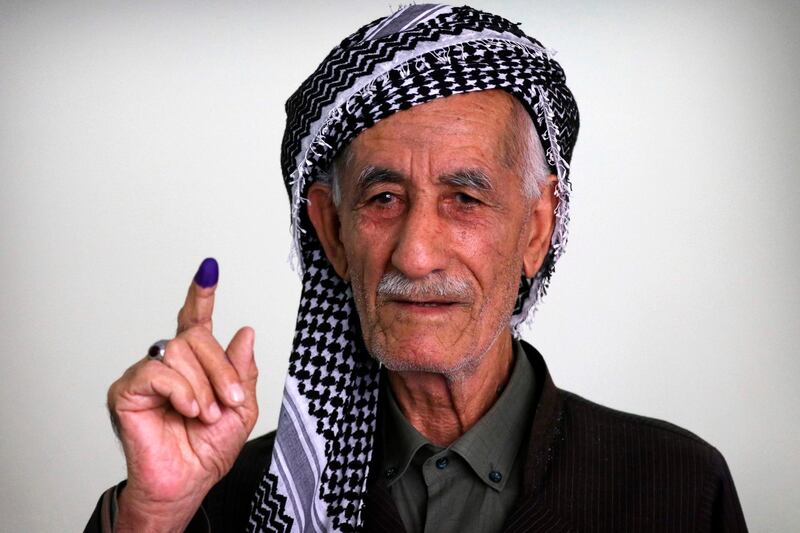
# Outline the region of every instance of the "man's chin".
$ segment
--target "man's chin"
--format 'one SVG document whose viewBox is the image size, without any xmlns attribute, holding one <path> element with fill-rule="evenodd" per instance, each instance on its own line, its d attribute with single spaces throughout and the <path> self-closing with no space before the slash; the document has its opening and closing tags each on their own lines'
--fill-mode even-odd
<svg viewBox="0 0 800 533">
<path fill-rule="evenodd" d="M 370 352 L 373 358 L 381 362 L 391 372 L 421 372 L 441 374 L 448 376 L 453 376 L 465 373 L 477 366 L 479 359 L 472 351 L 464 353 L 452 345 L 448 348 L 439 346 L 425 350 L 417 346 L 413 348 L 398 346 L 378 346 L 370 347 Z"/>
</svg>

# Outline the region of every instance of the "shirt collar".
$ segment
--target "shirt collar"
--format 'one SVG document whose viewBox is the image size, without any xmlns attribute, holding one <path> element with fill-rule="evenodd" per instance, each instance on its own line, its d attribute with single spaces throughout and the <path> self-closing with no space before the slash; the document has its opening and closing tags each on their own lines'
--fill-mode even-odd
<svg viewBox="0 0 800 533">
<path fill-rule="evenodd" d="M 448 448 L 466 461 L 478 477 L 488 486 L 498 491 L 502 490 L 510 476 L 514 462 L 529 428 L 530 414 L 535 398 L 535 382 L 533 369 L 519 341 L 514 340 L 513 349 L 515 362 L 508 382 L 495 403 L 479 421 Z M 441 449 L 433 445 L 408 422 L 396 402 L 387 384 L 385 390 L 385 417 L 383 427 L 383 466 L 388 486 L 401 477 L 420 448 L 428 446 L 437 451 Z M 501 474 L 501 481 L 492 481 L 491 477 L 493 472 Z"/>
</svg>

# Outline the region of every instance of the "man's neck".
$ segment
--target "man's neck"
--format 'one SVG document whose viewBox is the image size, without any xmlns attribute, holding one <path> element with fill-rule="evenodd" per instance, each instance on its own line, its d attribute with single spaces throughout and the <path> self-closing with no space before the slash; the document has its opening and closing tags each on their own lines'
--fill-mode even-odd
<svg viewBox="0 0 800 533">
<path fill-rule="evenodd" d="M 477 365 L 456 375 L 449 376 L 445 374 L 414 371 L 388 372 L 389 383 L 396 402 L 409 422 L 434 445 L 448 446 L 468 430 L 488 411 L 498 398 L 498 393 L 508 381 L 513 365 L 513 341 L 509 331 L 505 331 L 498 338 Z"/>
</svg>

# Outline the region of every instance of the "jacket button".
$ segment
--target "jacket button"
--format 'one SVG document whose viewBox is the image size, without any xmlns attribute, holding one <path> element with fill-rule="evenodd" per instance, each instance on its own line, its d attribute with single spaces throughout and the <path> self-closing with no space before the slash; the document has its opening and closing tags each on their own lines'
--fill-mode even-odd
<svg viewBox="0 0 800 533">
<path fill-rule="evenodd" d="M 441 470 L 446 468 L 447 467 L 449 462 L 447 458 L 446 457 L 442 457 L 436 461 L 436 467 Z"/>
<path fill-rule="evenodd" d="M 392 467 L 385 469 L 385 477 L 387 478 L 391 478 L 395 476 L 397 472 L 397 468 Z"/>
<path fill-rule="evenodd" d="M 496 471 L 491 471 L 488 476 L 491 482 L 498 483 L 502 480 L 502 475 L 500 472 Z"/>
</svg>

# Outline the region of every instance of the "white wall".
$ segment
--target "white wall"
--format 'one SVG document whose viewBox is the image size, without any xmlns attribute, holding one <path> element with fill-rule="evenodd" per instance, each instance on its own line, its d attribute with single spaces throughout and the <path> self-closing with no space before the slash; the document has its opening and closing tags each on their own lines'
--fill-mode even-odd
<svg viewBox="0 0 800 533">
<path fill-rule="evenodd" d="M 288 208 L 278 162 L 284 100 L 335 44 L 358 25 L 390 12 L 386 2 L 200 3 L 19 2 L 0 2 L 0 351 L 4 368 L 0 375 L 0 513 L 3 531 L 65 531 L 82 529 L 100 492 L 124 476 L 124 462 L 110 430 L 104 406 L 106 387 L 156 339 L 170 334 L 187 285 L 202 257 L 216 255 L 222 268 L 216 317 L 217 332 L 225 341 L 240 324 L 255 326 L 262 377 L 259 390 L 263 413 L 256 432 L 274 428 L 300 285 L 288 266 Z M 503 14 L 558 52 L 582 112 L 582 128 L 573 163 L 574 200 L 571 242 L 532 331 L 526 336 L 545 353 L 557 384 L 610 406 L 666 419 L 687 427 L 718 447 L 729 462 L 752 531 L 787 531 L 800 529 L 800 395 L 797 347 L 800 325 L 800 283 L 794 267 L 800 258 L 798 63 L 800 10 L 796 2 L 478 2 L 474 5 Z"/>
</svg>

